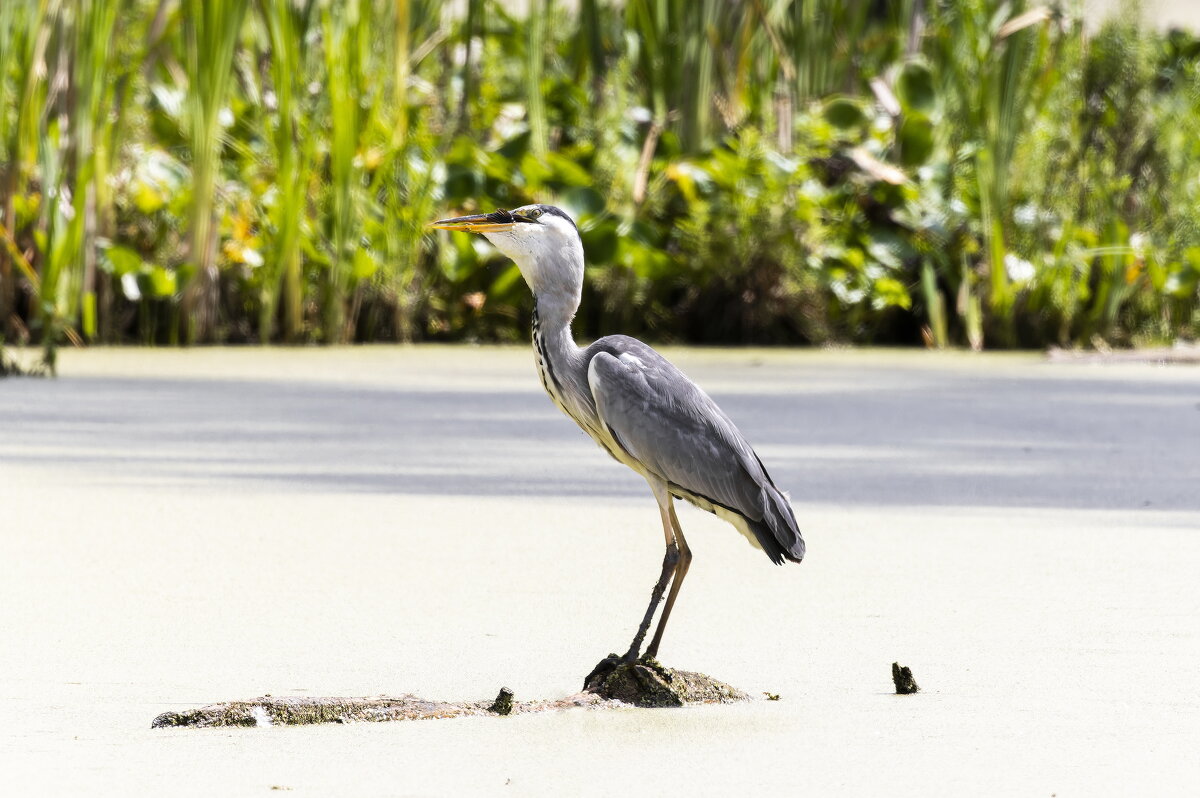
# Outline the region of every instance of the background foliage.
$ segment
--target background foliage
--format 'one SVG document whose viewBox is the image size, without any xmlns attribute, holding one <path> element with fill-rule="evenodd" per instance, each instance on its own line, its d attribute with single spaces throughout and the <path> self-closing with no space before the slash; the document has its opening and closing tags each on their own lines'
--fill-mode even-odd
<svg viewBox="0 0 1200 798">
<path fill-rule="evenodd" d="M 1200 41 L 1191 33 L 1142 28 L 1135 12 L 1086 31 L 1074 5 L 1033 6 L 1018 0 L 629 0 L 625 2 L 532 0 L 530 16 L 515 17 L 498 0 L 468 0 L 457 15 L 432 0 L 30 0 L 0 3 L 0 341 L 41 340 L 51 365 L 57 342 L 328 342 L 437 339 L 510 340 L 525 337 L 531 301 L 515 268 L 478 237 L 427 231 L 424 223 L 444 215 L 542 201 L 565 206 L 580 222 L 590 265 L 578 334 L 628 333 L 684 341 L 785 343 L 876 342 L 1002 347 L 1163 341 L 1200 332 Z"/>
</svg>

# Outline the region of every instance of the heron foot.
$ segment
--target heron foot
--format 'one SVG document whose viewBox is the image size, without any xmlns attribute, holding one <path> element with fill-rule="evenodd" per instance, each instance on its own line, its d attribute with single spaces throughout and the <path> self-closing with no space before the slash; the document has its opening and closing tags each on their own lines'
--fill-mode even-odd
<svg viewBox="0 0 1200 798">
<path fill-rule="evenodd" d="M 589 691 L 595 686 L 602 684 L 619 666 L 630 661 L 626 657 L 611 653 L 599 662 L 585 678 L 584 691 Z"/>
<path fill-rule="evenodd" d="M 635 660 L 613 654 L 598 663 L 585 681 L 585 691 L 641 707 L 662 707 L 681 706 L 685 702 L 673 684 L 675 680 L 674 674 L 656 661 L 645 659 Z"/>
<path fill-rule="evenodd" d="M 666 669 L 649 652 L 639 657 L 636 649 L 632 648 L 623 655 L 611 653 L 597 664 L 585 678 L 584 691 L 588 690 L 590 685 L 601 682 L 620 666 L 638 663 L 652 668 L 664 673 Z"/>
</svg>

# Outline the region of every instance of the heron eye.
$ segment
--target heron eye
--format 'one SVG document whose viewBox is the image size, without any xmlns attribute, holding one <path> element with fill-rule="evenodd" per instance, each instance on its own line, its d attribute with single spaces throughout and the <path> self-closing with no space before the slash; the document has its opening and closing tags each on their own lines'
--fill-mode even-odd
<svg viewBox="0 0 1200 798">
<path fill-rule="evenodd" d="M 526 213 L 526 217 L 530 219 L 536 219 L 542 215 L 543 211 L 540 209 L 535 208 Z"/>
</svg>

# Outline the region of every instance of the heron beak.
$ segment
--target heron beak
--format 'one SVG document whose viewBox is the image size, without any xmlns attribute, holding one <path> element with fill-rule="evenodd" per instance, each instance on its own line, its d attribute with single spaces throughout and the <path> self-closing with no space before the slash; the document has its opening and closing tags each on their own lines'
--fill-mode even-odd
<svg viewBox="0 0 1200 798">
<path fill-rule="evenodd" d="M 513 227 L 516 219 L 508 211 L 498 210 L 490 214 L 483 214 L 452 218 L 432 222 L 428 225 L 435 229 L 460 230 L 479 233 L 510 231 Z"/>
</svg>

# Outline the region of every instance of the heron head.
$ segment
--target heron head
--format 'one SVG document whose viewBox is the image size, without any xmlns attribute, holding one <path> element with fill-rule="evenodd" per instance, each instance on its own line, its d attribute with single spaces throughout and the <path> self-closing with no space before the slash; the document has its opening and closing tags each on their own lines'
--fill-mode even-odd
<svg viewBox="0 0 1200 798">
<path fill-rule="evenodd" d="M 509 211 L 500 209 L 492 213 L 446 219 L 434 222 L 429 226 L 439 229 L 460 230 L 481 233 L 498 249 L 516 263 L 528 285 L 537 297 L 559 295 L 577 305 L 582 289 L 584 262 L 582 244 L 578 229 L 570 216 L 557 207 L 541 204 L 532 204 Z"/>
</svg>

